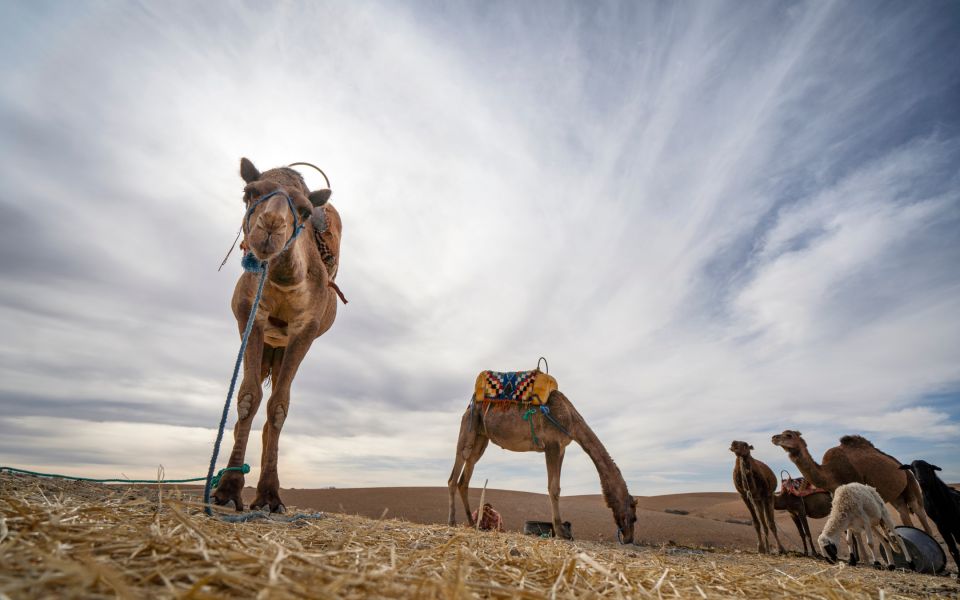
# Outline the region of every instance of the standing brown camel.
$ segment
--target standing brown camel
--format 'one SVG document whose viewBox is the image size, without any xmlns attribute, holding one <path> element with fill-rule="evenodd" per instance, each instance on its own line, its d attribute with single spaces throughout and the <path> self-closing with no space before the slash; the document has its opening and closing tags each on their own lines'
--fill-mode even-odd
<svg viewBox="0 0 960 600">
<path fill-rule="evenodd" d="M 927 533 L 932 535 L 922 504 L 922 496 L 918 483 L 911 473 L 899 469 L 900 461 L 880 451 L 869 440 L 857 435 L 842 436 L 840 445 L 827 450 L 822 457 L 822 466 L 814 461 L 800 432 L 786 429 L 782 434 L 772 436 L 772 443 L 781 447 L 787 452 L 790 458 L 809 482 L 832 493 L 841 485 L 848 483 L 863 483 L 874 487 L 885 501 L 891 503 L 898 512 L 904 525 L 914 526 L 910 513 L 917 515 Z"/>
<path fill-rule="evenodd" d="M 337 211 L 326 202 L 330 195 L 329 188 L 310 192 L 300 173 L 284 166 L 260 173 L 250 160 L 242 158 L 240 172 L 245 184 L 243 200 L 247 208 L 243 223 L 244 245 L 256 259 L 267 262 L 267 278 L 243 360 L 243 376 L 238 393 L 238 419 L 234 432 L 235 443 L 227 466 L 235 467 L 243 464 L 251 426 L 263 396 L 263 383 L 270 375 L 271 387 L 263 433 L 261 472 L 252 509 L 267 508 L 272 512 L 282 512 L 284 507 L 279 494 L 279 480 L 277 471 L 279 435 L 289 410 L 291 384 L 313 341 L 332 327 L 337 311 L 337 292 L 333 280 L 338 266 L 341 222 Z M 238 280 L 232 299 L 232 309 L 242 335 L 251 310 L 258 286 L 259 274 L 244 272 Z M 213 497 L 215 503 L 222 505 L 232 501 L 237 511 L 243 510 L 241 494 L 245 479 L 241 472 L 229 471 L 223 475 Z M 295 236 L 297 226 L 303 224 L 303 234 Z"/>
<path fill-rule="evenodd" d="M 484 398 L 476 395 L 462 417 L 454 466 L 448 481 L 449 499 L 449 525 L 455 525 L 455 492 L 459 490 L 468 521 L 473 524 L 468 497 L 469 484 L 475 464 L 481 457 L 490 441 L 507 450 L 518 452 L 541 452 L 545 454 L 554 531 L 569 539 L 569 529 L 562 526 L 559 511 L 560 476 L 566 445 L 575 440 L 591 459 L 597 468 L 605 501 L 612 512 L 618 531 L 618 537 L 624 544 L 633 542 L 636 517 L 636 500 L 630 494 L 619 469 L 598 438 L 565 395 L 554 389 L 547 397 L 546 406 L 550 417 L 541 410 L 534 410 L 524 403 L 515 403 L 507 408 L 484 406 Z"/>
<path fill-rule="evenodd" d="M 781 492 L 774 495 L 774 509 L 780 511 L 786 511 L 790 514 L 802 541 L 805 555 L 821 556 L 813 540 L 809 525 L 808 518 L 820 519 L 827 517 L 830 513 L 832 505 L 830 494 L 811 485 L 804 478 L 792 479 L 783 482 Z"/>
<path fill-rule="evenodd" d="M 774 495 L 777 488 L 777 480 L 770 468 L 763 462 L 752 458 L 751 453 L 753 446 L 744 441 L 732 441 L 729 449 L 737 456 L 733 474 L 733 482 L 743 501 L 750 512 L 758 540 L 758 553 L 769 553 L 769 531 L 772 531 L 780 553 L 786 552 L 779 539 L 774 514 Z"/>
</svg>

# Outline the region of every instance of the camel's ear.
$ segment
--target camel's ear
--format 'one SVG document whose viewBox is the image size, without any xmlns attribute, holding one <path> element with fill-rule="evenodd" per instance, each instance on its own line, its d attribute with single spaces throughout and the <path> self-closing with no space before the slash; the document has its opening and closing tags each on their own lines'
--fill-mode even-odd
<svg viewBox="0 0 960 600">
<path fill-rule="evenodd" d="M 903 470 L 907 471 L 911 470 L 911 466 L 909 465 L 902 464 L 899 466 L 899 470 Z"/>
<path fill-rule="evenodd" d="M 327 202 L 333 192 L 329 189 L 324 188 L 316 191 L 310 192 L 309 197 L 311 204 L 315 207 L 323 206 Z"/>
<path fill-rule="evenodd" d="M 755 448 L 751 445 L 749 445 L 749 449 L 752 450 Z"/>
<path fill-rule="evenodd" d="M 931 464 L 930 467 L 935 471 L 942 471 L 942 469 L 938 466 Z"/>
<path fill-rule="evenodd" d="M 247 157 L 242 157 L 240 164 L 240 172 L 241 176 L 245 182 L 250 183 L 256 181 L 260 178 L 261 174 L 251 161 Z"/>
</svg>

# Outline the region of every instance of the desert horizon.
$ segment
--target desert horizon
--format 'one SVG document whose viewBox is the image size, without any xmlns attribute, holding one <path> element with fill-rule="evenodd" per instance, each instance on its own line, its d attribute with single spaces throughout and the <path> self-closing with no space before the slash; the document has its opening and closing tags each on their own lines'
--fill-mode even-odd
<svg viewBox="0 0 960 600">
<path fill-rule="evenodd" d="M 756 553 L 757 538 L 747 510 L 738 493 L 731 491 L 677 493 L 645 496 L 637 494 L 637 542 L 644 545 L 671 545 L 727 549 Z M 373 519 L 397 519 L 425 525 L 447 525 L 447 488 L 436 486 L 396 486 L 392 487 L 319 488 L 292 488 L 280 490 L 288 512 L 317 511 L 355 515 Z M 574 539 L 608 543 L 616 543 L 616 533 L 610 510 L 604 505 L 602 494 L 561 495 L 560 508 L 562 519 L 571 522 Z M 487 487 L 484 498 L 502 515 L 505 532 L 522 532 L 524 521 L 551 521 L 549 498 L 546 494 Z M 796 528 L 786 511 L 775 511 L 778 531 L 786 551 L 802 553 L 803 547 Z M 809 524 L 815 542 L 827 519 L 811 519 Z M 470 488 L 469 495 L 472 511 L 478 508 L 482 489 Z M 455 499 L 457 524 L 463 527 L 466 523 L 461 502 L 458 495 Z M 248 508 L 255 495 L 255 487 L 244 487 L 243 498 Z M 896 511 L 888 504 L 888 510 L 897 524 L 901 523 Z M 959 490 L 960 484 L 948 484 Z M 195 492 L 198 488 L 182 486 Z"/>
</svg>

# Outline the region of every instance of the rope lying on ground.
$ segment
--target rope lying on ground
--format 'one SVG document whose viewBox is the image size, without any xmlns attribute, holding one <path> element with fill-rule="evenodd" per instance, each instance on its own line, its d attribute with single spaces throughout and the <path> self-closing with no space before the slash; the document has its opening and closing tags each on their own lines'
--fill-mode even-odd
<svg viewBox="0 0 960 600">
<path fill-rule="evenodd" d="M 267 511 L 255 511 L 238 515 L 219 515 L 220 519 L 226 522 L 235 523 L 241 523 L 261 519 L 277 522 L 288 523 L 308 519 L 322 519 L 327 516 L 322 512 L 308 513 L 297 513 L 293 515 L 282 515 L 272 514 Z"/>
<path fill-rule="evenodd" d="M 0 466 L 0 471 L 45 477 L 99 483 L 155 484 L 162 483 L 168 484 L 179 483 L 187 483 L 204 481 L 208 478 L 205 476 L 183 479 L 160 479 L 162 478 L 148 479 L 108 478 L 92 478 L 66 475 L 33 471 L 4 466 Z M 213 485 L 217 485 L 222 475 L 228 471 L 239 471 L 245 474 L 250 472 L 250 466 L 245 464 L 240 467 L 227 467 L 222 469 L 213 476 Z"/>
</svg>

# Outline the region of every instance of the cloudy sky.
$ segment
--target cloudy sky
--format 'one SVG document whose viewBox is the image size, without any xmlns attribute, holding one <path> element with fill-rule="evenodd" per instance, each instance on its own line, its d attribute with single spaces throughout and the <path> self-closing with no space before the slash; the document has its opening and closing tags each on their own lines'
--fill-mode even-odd
<svg viewBox="0 0 960 600">
<path fill-rule="evenodd" d="M 238 257 L 216 272 L 243 216 L 238 159 L 247 155 L 262 169 L 298 161 L 316 162 L 329 173 L 344 229 L 339 285 L 349 299 L 332 330 L 315 343 L 294 384 L 290 414 L 281 439 L 280 482 L 290 487 L 446 485 L 460 421 L 478 371 L 532 369 L 540 355 L 621 466 L 634 494 L 731 489 L 729 441 L 747 439 L 775 470 L 791 465 L 769 436 L 786 428 L 801 429 L 817 457 L 845 433 L 861 433 L 904 461 L 922 457 L 943 467 L 945 479 L 960 481 L 960 56 L 960 5 L 946 0 L 911 2 L 422 2 L 249 3 L 231 2 L 16 2 L 0 1 L 0 324 L 0 465 L 94 476 L 151 477 L 161 463 L 170 478 L 204 474 L 239 340 L 228 302 L 240 270 Z M 489 449 L 474 477 L 497 488 L 545 491 L 543 456 Z M 563 493 L 598 493 L 597 475 L 584 453 L 572 447 L 565 464 Z M 259 465 L 259 435 L 253 435 L 247 462 Z"/>
</svg>

